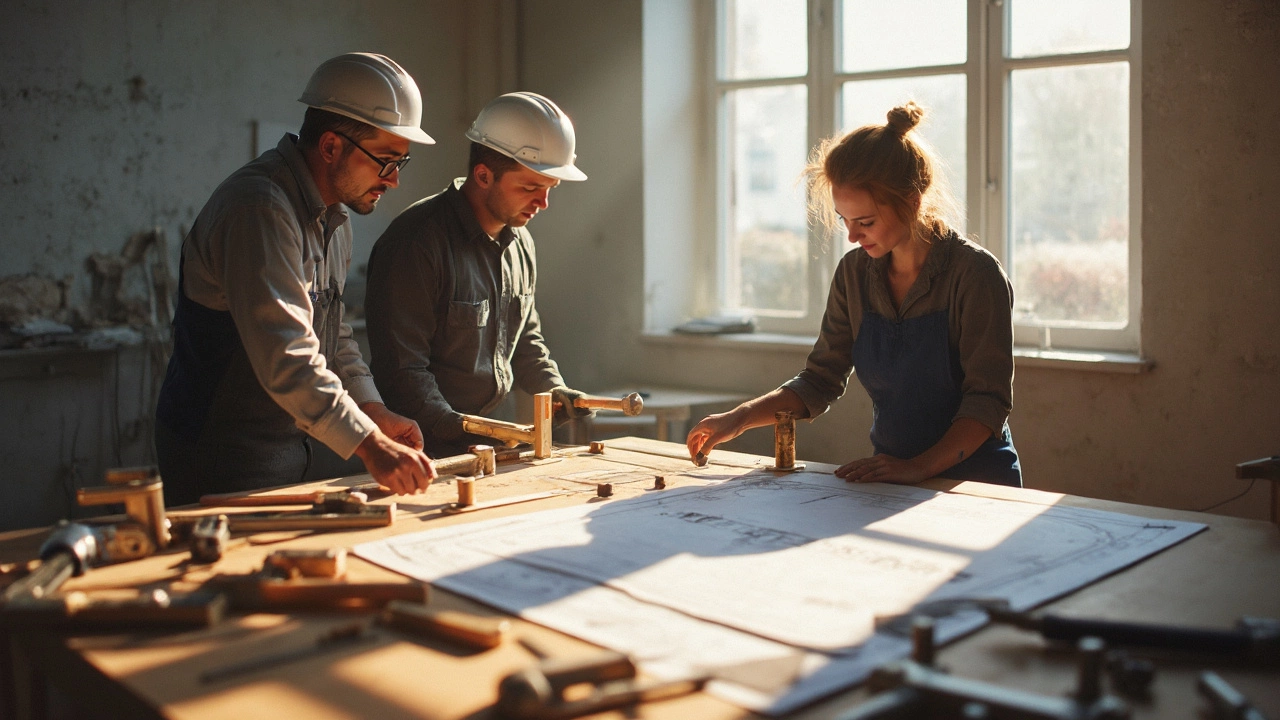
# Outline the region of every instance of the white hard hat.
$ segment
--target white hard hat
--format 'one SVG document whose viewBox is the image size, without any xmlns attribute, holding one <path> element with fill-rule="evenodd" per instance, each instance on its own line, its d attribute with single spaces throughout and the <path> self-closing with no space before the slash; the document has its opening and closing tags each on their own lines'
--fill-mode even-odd
<svg viewBox="0 0 1280 720">
<path fill-rule="evenodd" d="M 339 114 L 379 128 L 397 136 L 422 144 L 435 144 L 434 140 L 421 129 L 422 103 L 420 92 L 414 80 L 402 67 L 386 56 L 372 53 L 348 53 L 325 61 L 316 69 L 299 101 L 311 107 Z"/>
<path fill-rule="evenodd" d="M 572 122 L 552 101 L 545 97 L 531 92 L 515 92 L 500 96 L 487 104 L 466 133 L 468 139 L 491 148 L 537 172 L 560 180 L 577 181 L 587 180 L 587 176 L 574 165 L 576 137 Z"/>
</svg>

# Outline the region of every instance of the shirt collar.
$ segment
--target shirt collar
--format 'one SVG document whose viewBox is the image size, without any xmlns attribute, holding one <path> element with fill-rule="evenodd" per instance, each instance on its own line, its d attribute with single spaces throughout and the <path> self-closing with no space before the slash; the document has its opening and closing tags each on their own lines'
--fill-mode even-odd
<svg viewBox="0 0 1280 720">
<path fill-rule="evenodd" d="M 936 234 L 931 238 L 929 251 L 916 281 L 905 297 L 899 312 L 905 310 L 916 298 L 927 294 L 931 287 L 933 279 L 947 269 L 952 249 L 960 241 L 955 231 L 948 229 L 943 235 Z M 883 279 L 887 274 L 892 259 L 888 254 L 879 258 L 871 259 L 869 265 L 869 277 L 873 280 L 870 284 L 871 292 L 887 307 L 893 307 L 889 296 L 887 280 Z"/>
<path fill-rule="evenodd" d="M 482 239 L 486 242 L 495 244 L 504 251 L 513 242 L 516 236 L 511 227 L 505 225 L 496 238 L 490 238 L 480 225 L 474 211 L 465 195 L 461 189 L 467 178 L 457 178 L 446 188 L 445 195 L 455 212 L 467 236 L 478 241 Z"/>
<path fill-rule="evenodd" d="M 300 211 L 305 210 L 307 219 L 324 222 L 330 232 L 350 218 L 344 205 L 336 203 L 332 206 L 326 206 L 304 157 L 297 147 L 298 136 L 292 133 L 286 133 L 276 146 L 276 150 L 283 156 L 287 166 L 297 182 L 302 194 Z"/>
</svg>

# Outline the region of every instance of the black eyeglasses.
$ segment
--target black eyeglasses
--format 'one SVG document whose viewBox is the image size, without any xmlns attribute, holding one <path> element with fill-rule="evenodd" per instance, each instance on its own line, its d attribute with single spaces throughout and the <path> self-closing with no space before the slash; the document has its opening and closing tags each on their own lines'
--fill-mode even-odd
<svg viewBox="0 0 1280 720">
<path fill-rule="evenodd" d="M 402 169 L 410 161 L 411 157 L 407 155 L 396 160 L 383 160 L 377 157 L 365 149 L 353 139 L 341 132 L 333 131 L 338 135 L 342 137 L 380 166 L 380 170 L 378 174 L 378 178 L 387 178 L 394 172 Z"/>
</svg>

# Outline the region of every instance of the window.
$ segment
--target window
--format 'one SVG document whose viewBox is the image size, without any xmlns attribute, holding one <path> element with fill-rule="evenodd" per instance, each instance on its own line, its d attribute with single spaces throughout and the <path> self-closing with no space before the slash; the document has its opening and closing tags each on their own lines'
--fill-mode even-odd
<svg viewBox="0 0 1280 720">
<path fill-rule="evenodd" d="M 918 132 L 944 162 L 943 179 L 969 213 L 961 225 L 1001 259 L 1015 286 L 1015 340 L 1020 346 L 1138 350 L 1138 196 L 1136 52 L 1133 23 L 1139 0 L 1003 0 L 897 0 L 717 0 L 715 18 L 717 42 L 713 90 L 717 160 L 718 300 L 721 311 L 751 311 L 765 331 L 814 333 L 836 261 L 849 248 L 843 238 L 821 237 L 806 223 L 804 189 L 797 181 L 810 149 L 824 137 L 869 123 L 884 123 L 886 110 L 911 98 L 929 110 Z"/>
</svg>

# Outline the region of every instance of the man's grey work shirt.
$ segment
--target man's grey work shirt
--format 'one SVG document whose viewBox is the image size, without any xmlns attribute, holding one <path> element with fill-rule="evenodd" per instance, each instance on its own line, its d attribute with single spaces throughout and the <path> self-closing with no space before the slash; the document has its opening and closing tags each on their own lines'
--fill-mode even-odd
<svg viewBox="0 0 1280 720">
<path fill-rule="evenodd" d="M 343 205 L 326 206 L 292 134 L 286 134 L 275 147 L 228 177 L 211 196 L 183 245 L 183 285 L 188 298 L 211 309 L 230 313 L 255 375 L 269 396 L 294 418 L 298 427 L 325 444 L 343 458 L 349 458 L 363 439 L 377 428 L 357 404 L 382 401 L 347 322 L 341 323 L 334 367 L 328 367 L 313 328 L 311 292 L 325 292 L 333 278 L 341 293 L 351 261 L 352 237 L 347 213 Z"/>
<path fill-rule="evenodd" d="M 401 213 L 376 242 L 369 263 L 366 316 L 374 377 L 390 409 L 416 420 L 424 432 L 440 437 L 460 413 L 485 415 L 494 409 L 516 385 L 530 394 L 565 385 L 544 341 L 535 304 L 536 264 L 533 238 L 526 228 L 505 227 L 495 240 L 484 232 L 461 188 L 465 178 L 458 178 L 440 194 L 419 201 Z"/>
<path fill-rule="evenodd" d="M 961 370 L 959 407 L 954 418 L 969 417 L 979 421 L 999 437 L 1011 412 L 1014 369 L 1012 351 L 1012 286 L 996 258 L 981 246 L 954 233 L 935 237 L 919 276 L 905 297 L 900 309 L 893 306 L 887 275 L 891 257 L 873 259 L 859 247 L 843 256 L 832 282 L 818 340 L 808 358 L 806 368 L 783 386 L 800 395 L 813 419 L 822 414 L 844 393 L 853 365 L 853 348 L 866 311 L 899 322 L 946 310 L 950 350 Z"/>
</svg>

